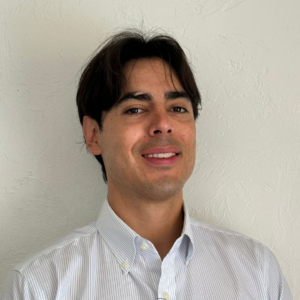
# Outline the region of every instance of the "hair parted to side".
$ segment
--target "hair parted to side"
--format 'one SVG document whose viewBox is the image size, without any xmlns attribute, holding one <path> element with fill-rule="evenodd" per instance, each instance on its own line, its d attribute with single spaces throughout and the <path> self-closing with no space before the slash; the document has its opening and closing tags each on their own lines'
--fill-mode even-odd
<svg viewBox="0 0 300 300">
<path fill-rule="evenodd" d="M 144 58 L 159 58 L 166 62 L 169 67 L 175 72 L 182 86 L 189 96 L 191 100 L 195 121 L 198 116 L 198 106 L 201 106 L 201 98 L 195 79 L 184 52 L 177 41 L 173 38 L 164 34 L 148 34 L 136 29 L 132 29 L 117 33 L 109 38 L 100 46 L 98 51 L 95 56 L 91 58 L 84 70 L 80 78 L 76 97 L 80 122 L 83 123 L 83 117 L 86 115 L 97 121 L 100 130 L 103 129 L 102 119 L 103 113 L 111 110 L 117 103 L 126 84 L 126 79 L 123 71 L 123 67 L 125 63 L 131 60 L 136 60 Z M 103 178 L 107 184 L 107 176 L 103 160 L 101 155 L 94 155 L 102 166 Z"/>
</svg>

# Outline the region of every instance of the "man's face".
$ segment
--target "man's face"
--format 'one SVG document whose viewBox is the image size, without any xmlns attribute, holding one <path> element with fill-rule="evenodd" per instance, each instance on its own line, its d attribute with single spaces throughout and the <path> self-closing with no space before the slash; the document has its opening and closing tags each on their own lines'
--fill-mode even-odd
<svg viewBox="0 0 300 300">
<path fill-rule="evenodd" d="M 195 136 L 196 132 L 192 106 L 188 96 L 183 89 L 175 73 L 172 73 L 171 81 L 169 66 L 160 59 L 140 59 L 136 61 L 129 61 L 124 67 L 124 72 L 127 80 L 127 84 L 120 98 L 120 103 L 114 107 L 104 116 L 103 129 L 99 135 L 99 143 L 107 174 L 109 191 L 111 187 L 128 196 L 159 200 L 164 200 L 174 196 L 181 192 L 184 184 L 192 173 L 195 161 Z M 161 158 L 162 154 L 167 157 Z"/>
</svg>

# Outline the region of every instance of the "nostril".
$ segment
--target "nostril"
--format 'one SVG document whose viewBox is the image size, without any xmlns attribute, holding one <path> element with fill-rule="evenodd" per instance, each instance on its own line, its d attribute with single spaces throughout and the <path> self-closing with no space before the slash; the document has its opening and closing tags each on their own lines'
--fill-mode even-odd
<svg viewBox="0 0 300 300">
<path fill-rule="evenodd" d="M 156 130 L 152 132 L 155 134 L 158 133 L 162 133 L 162 131 L 160 130 Z M 170 128 L 167 132 L 167 133 L 171 133 L 172 131 Z"/>
<path fill-rule="evenodd" d="M 155 130 L 154 132 L 155 134 L 159 132 L 161 133 L 161 131 L 159 130 Z"/>
</svg>

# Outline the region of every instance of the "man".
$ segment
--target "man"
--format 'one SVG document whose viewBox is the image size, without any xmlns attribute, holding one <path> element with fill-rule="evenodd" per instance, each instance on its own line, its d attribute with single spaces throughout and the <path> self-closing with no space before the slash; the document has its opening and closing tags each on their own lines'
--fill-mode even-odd
<svg viewBox="0 0 300 300">
<path fill-rule="evenodd" d="M 274 255 L 263 245 L 245 236 L 191 219 L 184 205 L 182 190 L 194 167 L 196 134 L 195 123 L 201 99 L 195 80 L 182 49 L 175 40 L 167 36 L 146 37 L 140 32 L 123 32 L 107 40 L 101 49 L 89 63 L 83 73 L 78 88 L 77 103 L 87 148 L 101 164 L 104 179 L 108 186 L 108 194 L 97 221 L 73 233 L 19 266 L 12 272 L 1 300 L 16 299 L 180 299 L 186 300 L 193 299 L 291 299 L 290 291 Z"/>
</svg>

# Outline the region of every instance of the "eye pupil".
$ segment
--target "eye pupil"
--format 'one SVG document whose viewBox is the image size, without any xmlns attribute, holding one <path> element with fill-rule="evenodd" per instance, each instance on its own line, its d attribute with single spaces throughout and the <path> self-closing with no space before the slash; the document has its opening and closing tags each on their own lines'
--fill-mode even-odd
<svg viewBox="0 0 300 300">
<path fill-rule="evenodd" d="M 129 109 L 127 112 L 130 114 L 137 114 L 139 109 L 140 108 L 131 108 L 133 109 Z"/>
<path fill-rule="evenodd" d="M 186 110 L 182 107 L 174 107 L 174 110 L 177 112 L 185 112 Z"/>
</svg>

